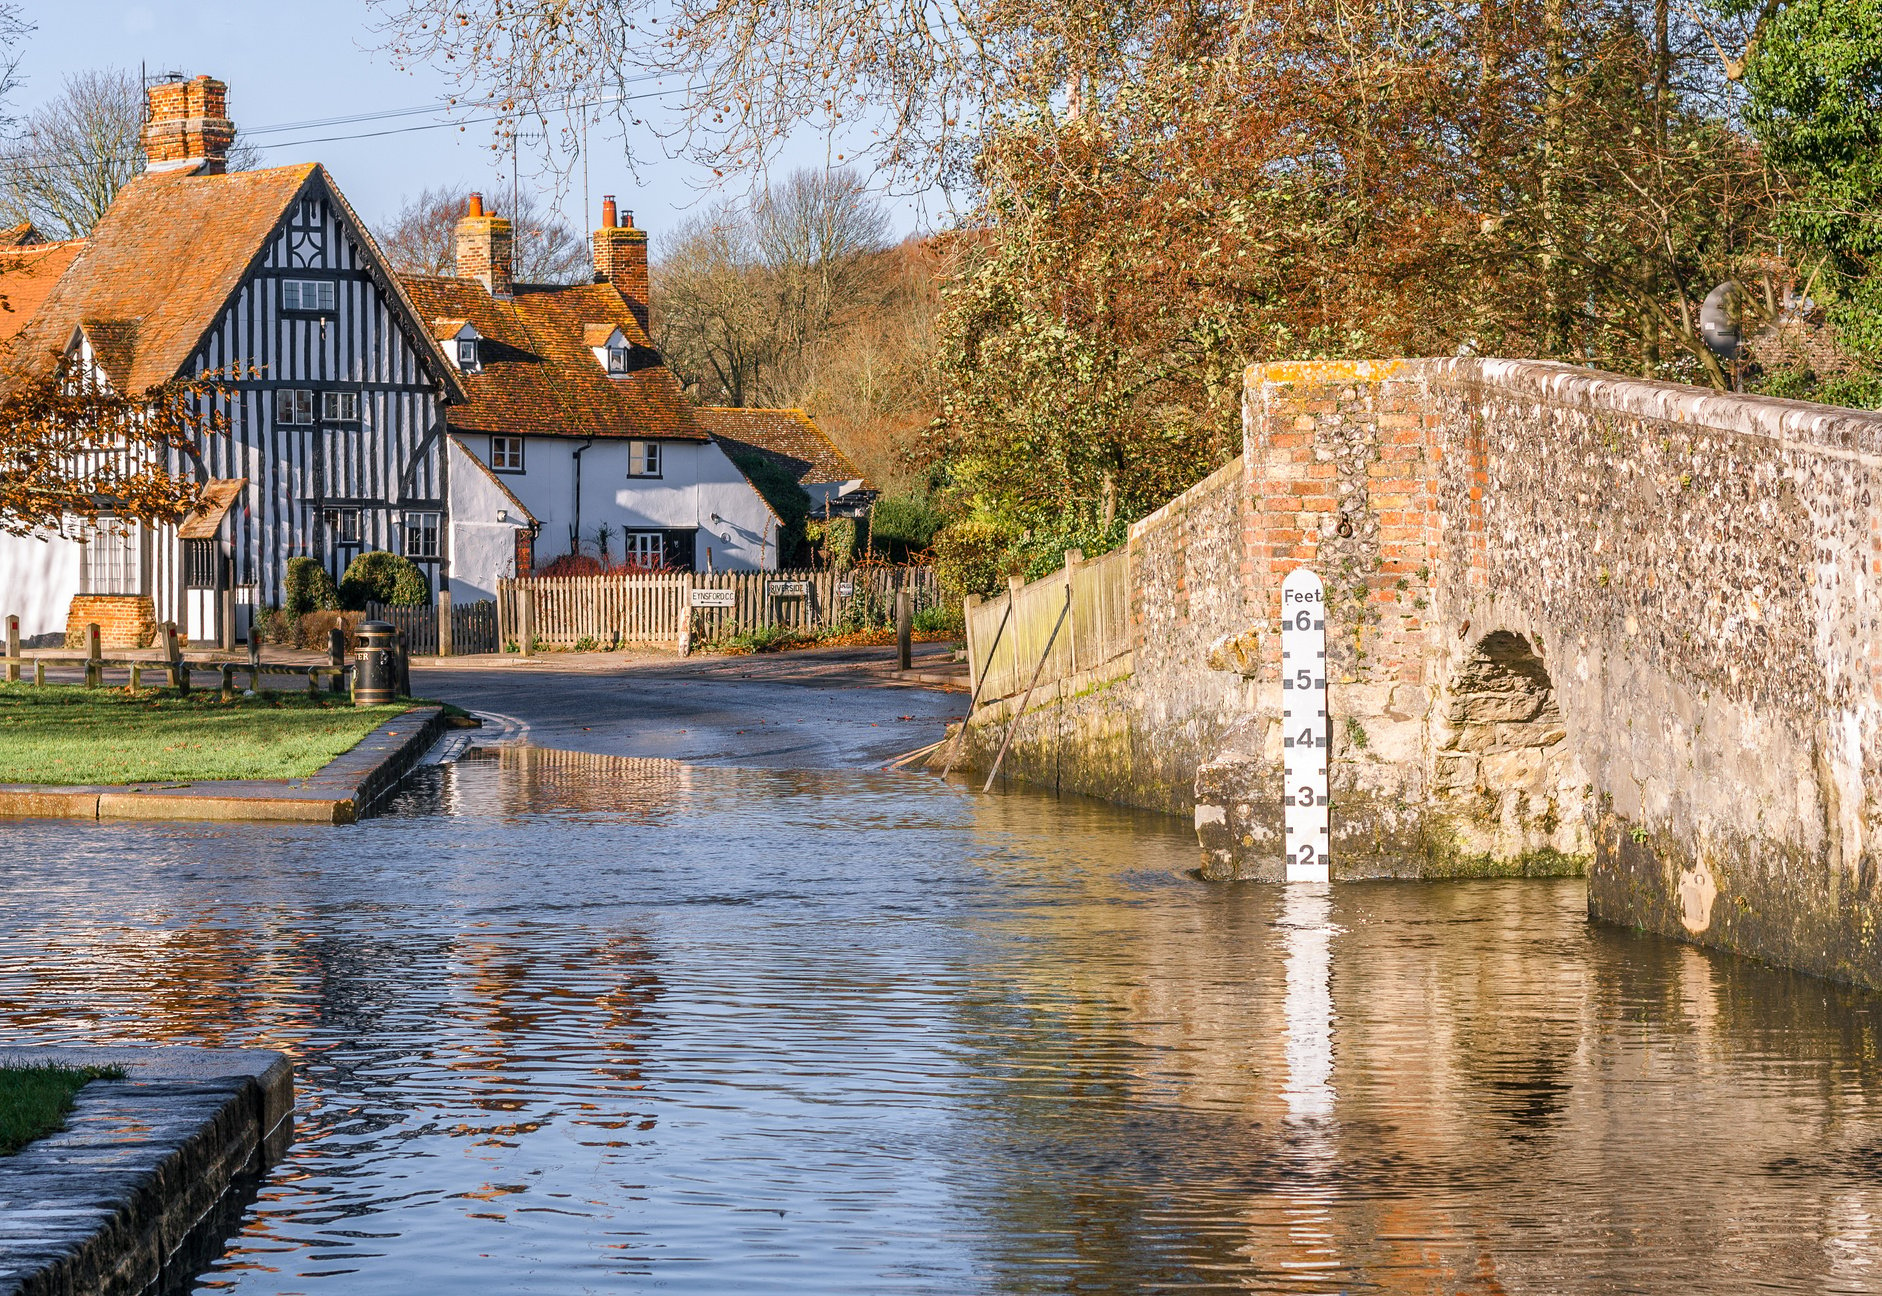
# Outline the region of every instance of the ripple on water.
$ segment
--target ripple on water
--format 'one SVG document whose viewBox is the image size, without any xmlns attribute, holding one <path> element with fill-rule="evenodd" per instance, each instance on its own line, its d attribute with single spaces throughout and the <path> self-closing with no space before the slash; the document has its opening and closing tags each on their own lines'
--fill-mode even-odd
<svg viewBox="0 0 1882 1296">
<path fill-rule="evenodd" d="M 14 823 L 0 876 L 0 1029 L 13 1038 L 251 1044 L 287 1049 L 298 1062 L 298 1137 L 200 1290 L 269 1293 L 680 1291 L 850 1293 L 1867 1291 L 1882 1290 L 1873 997 L 1587 923 L 1579 883 L 1367 884 L 1316 901 L 1195 881 L 1193 839 L 1179 822 L 1027 794 L 979 798 L 916 776 L 722 769 L 519 748 L 424 773 L 385 818 L 347 829 Z"/>
</svg>

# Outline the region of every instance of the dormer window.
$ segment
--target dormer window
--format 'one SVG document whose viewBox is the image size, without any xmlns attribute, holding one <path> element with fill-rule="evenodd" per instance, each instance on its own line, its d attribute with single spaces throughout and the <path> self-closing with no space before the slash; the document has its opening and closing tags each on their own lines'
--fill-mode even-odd
<svg viewBox="0 0 1882 1296">
<path fill-rule="evenodd" d="M 461 372 L 472 375 L 481 371 L 480 335 L 471 321 L 460 319 L 438 319 L 433 321 L 432 335 Z"/>
<path fill-rule="evenodd" d="M 623 375 L 630 372 L 630 357 L 633 347 L 620 326 L 613 323 L 591 323 L 583 326 L 583 342 L 609 375 Z"/>
<path fill-rule="evenodd" d="M 474 371 L 479 367 L 478 348 L 478 338 L 472 337 L 460 337 L 457 341 L 457 361 L 460 368 L 466 371 Z"/>
</svg>

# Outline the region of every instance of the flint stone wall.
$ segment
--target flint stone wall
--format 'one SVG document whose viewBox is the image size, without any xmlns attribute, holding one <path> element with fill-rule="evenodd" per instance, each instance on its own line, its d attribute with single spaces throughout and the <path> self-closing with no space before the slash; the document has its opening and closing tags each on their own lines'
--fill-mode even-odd
<svg viewBox="0 0 1882 1296">
<path fill-rule="evenodd" d="M 1248 372 L 1244 456 L 1133 530 L 1130 580 L 1137 621 L 1129 666 L 1093 688 L 1064 682 L 1020 722 L 1017 776 L 1127 803 L 1193 813 L 1210 876 L 1280 877 L 1278 622 L 1281 579 L 1309 563 L 1327 582 L 1335 878 L 1588 872 L 1595 915 L 1869 985 L 1882 984 L 1877 890 L 1882 831 L 1882 417 L 1636 380 L 1542 362 L 1462 360 L 1263 365 Z M 978 713 L 969 739 L 984 761 L 1000 736 Z"/>
</svg>

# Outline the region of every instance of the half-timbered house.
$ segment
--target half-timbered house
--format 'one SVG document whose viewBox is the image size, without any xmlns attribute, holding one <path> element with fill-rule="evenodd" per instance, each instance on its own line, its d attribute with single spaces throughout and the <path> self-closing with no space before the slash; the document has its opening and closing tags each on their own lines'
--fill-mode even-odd
<svg viewBox="0 0 1882 1296">
<path fill-rule="evenodd" d="M 224 430 L 204 433 L 174 467 L 204 486 L 203 508 L 179 527 L 105 521 L 52 536 L 0 540 L 0 601 L 40 612 L 25 634 L 64 630 L 68 621 L 97 620 L 120 640 L 142 637 L 152 622 L 175 620 L 195 641 L 224 642 L 244 633 L 255 610 L 280 604 L 284 565 L 295 556 L 316 557 L 337 578 L 355 554 L 386 549 L 411 557 L 438 589 L 448 579 L 445 405 L 464 396 L 461 380 L 328 172 L 316 163 L 228 174 L 225 157 L 234 137 L 221 82 L 199 77 L 151 87 L 144 137 L 148 170 L 125 186 L 16 338 L 11 362 L 32 367 L 75 352 L 112 391 L 132 395 L 179 376 L 222 375 Z"/>
</svg>

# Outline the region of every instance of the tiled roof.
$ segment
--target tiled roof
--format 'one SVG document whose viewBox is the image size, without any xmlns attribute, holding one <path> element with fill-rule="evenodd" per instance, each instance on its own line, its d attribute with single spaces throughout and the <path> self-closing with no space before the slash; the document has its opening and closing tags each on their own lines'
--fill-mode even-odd
<svg viewBox="0 0 1882 1296">
<path fill-rule="evenodd" d="M 317 163 L 253 171 L 204 176 L 182 171 L 140 175 L 125 185 L 20 337 L 21 365 L 35 370 L 63 351 L 78 328 L 108 322 L 119 344 L 134 336 L 134 345 L 112 345 L 101 359 L 115 388 L 137 393 L 178 376 L 193 359 L 205 335 L 264 252 L 270 236 L 298 195 L 318 178 L 366 246 L 369 267 L 385 264 L 368 232 Z M 455 374 L 436 350 L 425 351 L 422 324 L 407 315 L 422 356 L 455 397 Z M 402 312 L 411 310 L 390 274 L 379 276 Z"/>
<path fill-rule="evenodd" d="M 800 485 L 847 482 L 862 479 L 862 473 L 802 409 L 756 409 L 725 407 L 705 407 L 696 411 L 698 419 L 728 452 L 757 451 L 794 473 Z"/>
<path fill-rule="evenodd" d="M 22 244 L 7 242 L 23 228 L 30 231 L 30 224 L 0 233 L 0 283 L 0 343 L 18 334 L 34 316 L 62 275 L 85 247 L 83 239 L 49 243 L 38 242 Z"/>
<path fill-rule="evenodd" d="M 457 437 L 453 436 L 451 440 L 462 453 L 497 489 L 522 518 L 532 525 L 539 521 L 520 501 L 498 474 Z"/>
<path fill-rule="evenodd" d="M 611 283 L 564 286 L 516 285 L 512 299 L 498 299 L 478 280 L 435 276 L 405 276 L 402 281 L 424 319 L 469 321 L 480 335 L 478 372 L 461 375 L 469 399 L 447 411 L 449 427 L 456 432 L 604 438 L 657 438 L 706 441 L 679 384 L 654 349 L 625 299 Z M 621 330 L 631 346 L 628 374 L 611 377 L 586 344 L 590 326 Z"/>
</svg>

